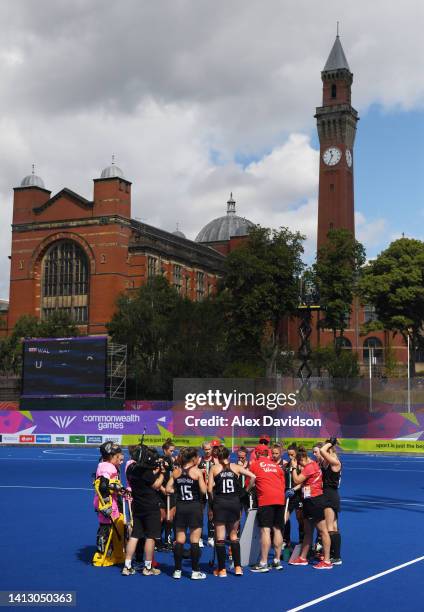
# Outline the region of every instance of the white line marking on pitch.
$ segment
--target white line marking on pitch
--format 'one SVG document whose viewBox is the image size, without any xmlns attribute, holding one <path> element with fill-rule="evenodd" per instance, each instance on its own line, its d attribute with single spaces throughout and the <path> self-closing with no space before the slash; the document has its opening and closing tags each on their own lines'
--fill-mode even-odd
<svg viewBox="0 0 424 612">
<path fill-rule="evenodd" d="M 419 473 L 423 473 L 424 471 L 424 470 L 407 469 L 385 468 L 362 467 L 345 467 L 342 469 L 351 471 L 352 470 L 374 471 L 395 472 L 402 472 Z"/>
<path fill-rule="evenodd" d="M 424 503 L 402 502 L 400 499 L 398 502 L 382 501 L 360 500 L 353 499 L 349 498 L 342 498 L 342 501 L 353 503 L 361 504 L 365 504 L 389 506 L 413 506 L 424 507 Z"/>
<path fill-rule="evenodd" d="M 43 489 L 66 490 L 78 490 L 90 491 L 94 490 L 90 488 L 72 487 L 64 487 L 44 486 L 40 486 L 20 485 L 0 485 L 0 488 L 13 488 L 22 489 L 20 488 L 27 489 Z"/>
<path fill-rule="evenodd" d="M 287 612 L 297 612 L 304 609 L 333 597 L 340 594 L 377 579 L 382 577 L 386 575 L 404 568 L 408 566 L 424 560 L 424 555 L 415 559 L 397 566 L 374 575 L 370 577 L 357 582 L 332 592 L 328 594 L 318 598 L 310 601 L 297 607 L 287 610 Z"/>
</svg>

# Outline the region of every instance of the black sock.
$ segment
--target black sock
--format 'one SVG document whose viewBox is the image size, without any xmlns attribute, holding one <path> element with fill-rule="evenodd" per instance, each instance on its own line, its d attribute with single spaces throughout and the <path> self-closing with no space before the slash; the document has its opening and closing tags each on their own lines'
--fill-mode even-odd
<svg viewBox="0 0 424 612">
<path fill-rule="evenodd" d="M 181 543 L 175 543 L 174 548 L 174 554 L 175 570 L 181 570 L 182 566 L 182 562 L 184 545 Z"/>
<path fill-rule="evenodd" d="M 220 570 L 225 569 L 226 555 L 225 542 L 220 540 L 221 541 L 217 541 L 216 545 L 216 549 L 218 564 L 218 569 Z"/>
<path fill-rule="evenodd" d="M 165 525 L 165 543 L 168 544 L 171 540 L 170 536 L 171 536 L 172 527 L 172 523 L 166 522 Z"/>
<path fill-rule="evenodd" d="M 236 567 L 241 566 L 241 557 L 240 542 L 238 541 L 232 541 L 231 544 L 231 548 L 234 566 Z"/>
<path fill-rule="evenodd" d="M 191 556 L 192 570 L 197 572 L 199 569 L 200 552 L 200 548 L 198 543 L 191 543 Z"/>
<path fill-rule="evenodd" d="M 341 536 L 340 532 L 336 531 L 338 532 L 330 532 L 331 546 L 330 553 L 330 557 L 332 558 L 339 559 L 341 554 Z"/>
<path fill-rule="evenodd" d="M 290 519 L 288 519 L 284 527 L 283 539 L 287 544 L 290 543 L 290 539 L 291 527 Z"/>
</svg>

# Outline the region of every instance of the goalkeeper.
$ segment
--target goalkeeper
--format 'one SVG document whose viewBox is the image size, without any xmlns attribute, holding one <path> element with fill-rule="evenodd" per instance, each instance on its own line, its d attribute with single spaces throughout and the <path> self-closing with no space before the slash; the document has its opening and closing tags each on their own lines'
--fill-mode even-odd
<svg viewBox="0 0 424 612">
<path fill-rule="evenodd" d="M 118 470 L 123 461 L 124 456 L 120 446 L 110 441 L 106 441 L 100 448 L 101 457 L 96 471 L 94 485 L 95 490 L 94 507 L 98 515 L 99 525 L 97 533 L 97 552 L 93 559 L 94 564 L 104 565 L 105 559 L 112 556 L 113 548 L 111 545 L 114 522 L 118 520 L 120 516 L 118 501 L 118 495 L 124 490 L 119 479 L 119 474 Z"/>
</svg>

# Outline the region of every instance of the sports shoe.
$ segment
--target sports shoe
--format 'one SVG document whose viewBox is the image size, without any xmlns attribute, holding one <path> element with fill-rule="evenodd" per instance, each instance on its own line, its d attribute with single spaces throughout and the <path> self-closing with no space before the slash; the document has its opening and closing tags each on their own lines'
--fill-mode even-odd
<svg viewBox="0 0 424 612">
<path fill-rule="evenodd" d="M 214 576 L 222 578 L 227 577 L 227 573 L 226 569 L 219 570 L 218 568 L 216 569 L 214 569 L 213 574 Z"/>
<path fill-rule="evenodd" d="M 208 546 L 213 547 L 215 544 L 214 539 L 213 537 L 209 537 L 207 541 Z"/>
<path fill-rule="evenodd" d="M 312 566 L 315 569 L 323 570 L 332 569 L 333 567 L 332 563 L 328 563 L 324 561 L 320 561 L 320 562 Z"/>
<path fill-rule="evenodd" d="M 202 580 L 207 578 L 206 574 L 200 571 L 192 571 L 191 578 L 193 580 Z"/>
<path fill-rule="evenodd" d="M 152 566 L 149 570 L 146 566 L 143 569 L 142 574 L 145 576 L 154 576 L 162 574 L 160 570 L 153 567 Z"/>
<path fill-rule="evenodd" d="M 240 566 L 235 566 L 234 570 L 234 574 L 237 576 L 243 576 L 243 568 Z"/>
<path fill-rule="evenodd" d="M 271 566 L 272 568 L 278 571 L 283 570 L 283 566 L 280 561 L 276 560 L 274 560 Z"/>
<path fill-rule="evenodd" d="M 259 563 L 250 568 L 251 571 L 253 572 L 262 573 L 269 572 L 270 570 L 268 566 L 269 565 L 263 565 Z"/>
<path fill-rule="evenodd" d="M 199 541 L 199 547 L 202 548 L 204 547 L 204 543 L 202 538 L 200 538 Z"/>
<path fill-rule="evenodd" d="M 334 565 L 342 565 L 342 559 L 340 558 L 330 558 L 330 562 Z"/>
<path fill-rule="evenodd" d="M 172 577 L 175 579 L 180 579 L 182 575 L 182 570 L 174 570 Z"/>
<path fill-rule="evenodd" d="M 134 575 L 136 572 L 136 570 L 132 567 L 130 567 L 124 566 L 121 572 L 121 575 L 126 576 Z"/>
<path fill-rule="evenodd" d="M 299 566 L 307 566 L 308 564 L 308 563 L 307 559 L 305 559 L 299 556 L 300 557 L 298 557 L 292 561 L 289 561 L 289 564 Z"/>
</svg>

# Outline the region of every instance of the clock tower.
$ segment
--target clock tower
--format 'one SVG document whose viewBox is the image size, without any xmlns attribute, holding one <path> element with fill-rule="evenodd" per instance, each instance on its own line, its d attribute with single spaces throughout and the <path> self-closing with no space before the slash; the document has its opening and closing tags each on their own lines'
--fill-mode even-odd
<svg viewBox="0 0 424 612">
<path fill-rule="evenodd" d="M 315 115 L 320 144 L 319 192 L 318 201 L 318 230 L 317 245 L 318 249 L 326 242 L 328 230 L 343 228 L 350 230 L 354 235 L 354 189 L 353 172 L 354 168 L 353 151 L 358 114 L 351 104 L 351 87 L 354 76 L 351 72 L 338 35 L 336 39 L 321 75 L 323 86 L 323 97 L 322 106 L 317 108 Z"/>
</svg>

